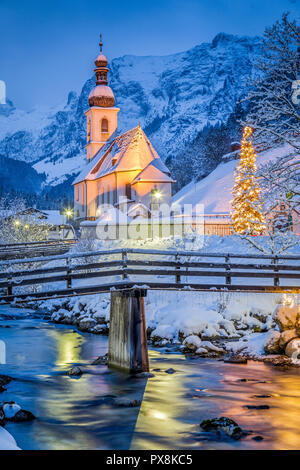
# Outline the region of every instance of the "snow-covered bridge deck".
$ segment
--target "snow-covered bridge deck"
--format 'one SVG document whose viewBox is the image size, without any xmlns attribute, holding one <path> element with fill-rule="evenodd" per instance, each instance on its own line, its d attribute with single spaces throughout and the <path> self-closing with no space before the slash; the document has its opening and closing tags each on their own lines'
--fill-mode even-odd
<svg viewBox="0 0 300 470">
<path fill-rule="evenodd" d="M 284 293 L 300 293 L 300 257 L 292 255 L 283 256 L 225 253 L 204 253 L 192 251 L 165 251 L 130 249 L 113 250 L 20 259 L 0 262 L 0 301 L 24 301 L 28 300 L 101 293 L 117 290 L 138 289 L 215 291 L 226 290 L 230 291 Z"/>
<path fill-rule="evenodd" d="M 23 243 L 5 244 L 7 245 L 0 244 L 0 260 L 21 259 L 25 257 L 54 255 L 66 253 L 76 241 L 75 239 L 69 239 L 65 240 L 52 240 L 33 242 Z"/>
</svg>

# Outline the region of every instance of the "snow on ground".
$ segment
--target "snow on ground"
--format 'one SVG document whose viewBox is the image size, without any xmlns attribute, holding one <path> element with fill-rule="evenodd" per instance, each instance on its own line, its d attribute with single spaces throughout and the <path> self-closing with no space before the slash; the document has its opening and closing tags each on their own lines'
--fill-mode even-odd
<svg viewBox="0 0 300 470">
<path fill-rule="evenodd" d="M 193 208 L 197 204 L 203 204 L 205 214 L 224 213 L 229 213 L 231 210 L 230 202 L 232 199 L 232 190 L 234 183 L 234 173 L 238 162 L 234 160 L 229 162 L 219 164 L 217 168 L 213 171 L 205 178 L 198 182 L 191 182 L 179 191 L 173 198 L 173 205 L 193 204 Z M 271 149 L 258 154 L 257 161 L 258 167 L 278 158 L 296 152 L 287 144 L 275 149 Z"/>
<path fill-rule="evenodd" d="M 8 431 L 7 431 L 2 427 L 0 425 L 0 450 L 20 450 L 15 440 Z"/>
<path fill-rule="evenodd" d="M 265 354 L 264 350 L 264 346 L 267 340 L 268 334 L 267 332 L 261 333 L 257 333 L 253 332 L 255 333 L 246 334 L 243 338 L 238 341 L 234 342 L 228 342 L 225 347 L 228 352 L 236 354 L 247 354 L 253 357 L 257 357 L 261 356 Z"/>
<path fill-rule="evenodd" d="M 164 292 L 163 299 L 159 292 L 149 292 L 145 302 L 147 325 L 153 329 L 152 337 L 165 338 L 175 342 L 190 335 L 197 335 L 205 339 L 224 339 L 242 337 L 246 331 L 266 331 L 273 326 L 272 315 L 276 305 L 280 301 L 281 295 L 230 293 L 209 293 L 187 292 Z"/>
</svg>

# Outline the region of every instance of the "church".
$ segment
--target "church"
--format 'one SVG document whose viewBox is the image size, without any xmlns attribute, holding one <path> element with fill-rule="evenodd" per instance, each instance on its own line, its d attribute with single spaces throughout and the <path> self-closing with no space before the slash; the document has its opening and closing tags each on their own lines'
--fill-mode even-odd
<svg viewBox="0 0 300 470">
<path fill-rule="evenodd" d="M 115 99 L 113 91 L 108 85 L 108 61 L 102 51 L 103 45 L 100 35 L 100 53 L 95 61 L 96 86 L 89 95 L 89 108 L 85 113 L 87 121 L 87 141 L 86 148 L 87 164 L 73 183 L 74 189 L 74 217 L 76 222 L 87 220 L 96 220 L 103 215 L 105 205 L 110 205 L 133 219 L 137 217 L 149 218 L 158 211 L 161 204 L 171 205 L 172 186 L 173 181 L 168 169 L 158 155 L 140 125 L 119 136 L 117 131 L 119 108 L 115 106 Z"/>
</svg>

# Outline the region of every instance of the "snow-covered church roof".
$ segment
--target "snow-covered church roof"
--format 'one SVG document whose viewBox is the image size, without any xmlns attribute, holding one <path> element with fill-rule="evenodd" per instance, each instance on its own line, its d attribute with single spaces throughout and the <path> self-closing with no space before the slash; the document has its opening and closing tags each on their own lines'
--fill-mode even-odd
<svg viewBox="0 0 300 470">
<path fill-rule="evenodd" d="M 164 166 L 163 162 L 159 159 L 155 159 L 146 166 L 135 178 L 131 184 L 133 185 L 136 183 L 144 181 L 144 182 L 148 181 L 149 182 L 155 181 L 156 182 L 175 182 L 175 181 L 171 179 L 169 171 L 167 174 L 162 168 L 161 169 L 162 165 Z"/>
<path fill-rule="evenodd" d="M 163 181 L 172 182 L 169 170 L 162 161 L 144 132 L 139 126 L 117 137 L 113 135 L 102 148 L 98 151 L 93 159 L 86 166 L 75 180 L 73 185 L 85 180 L 95 180 L 116 171 L 125 171 L 140 170 L 141 172 L 136 178 L 140 178 L 140 180 Z"/>
</svg>

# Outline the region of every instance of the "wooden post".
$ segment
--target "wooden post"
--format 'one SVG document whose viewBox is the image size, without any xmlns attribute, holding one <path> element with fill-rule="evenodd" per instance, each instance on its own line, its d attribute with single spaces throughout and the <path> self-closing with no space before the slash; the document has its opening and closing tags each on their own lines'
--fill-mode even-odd
<svg viewBox="0 0 300 470">
<path fill-rule="evenodd" d="M 12 278 L 13 277 L 9 276 L 7 278 L 8 283 L 7 290 L 7 296 L 11 296 L 12 294 Z"/>
<path fill-rule="evenodd" d="M 278 273 L 278 258 L 279 257 L 275 256 L 272 261 L 274 265 L 274 273 Z M 279 276 L 278 275 L 274 277 L 274 286 L 279 286 L 280 284 Z"/>
<path fill-rule="evenodd" d="M 122 251 L 122 266 L 123 272 L 122 277 L 123 279 L 127 279 L 128 277 L 127 272 L 126 274 L 127 262 L 127 253 L 124 249 L 124 251 Z"/>
<path fill-rule="evenodd" d="M 227 285 L 231 285 L 231 277 L 230 273 L 231 269 L 229 262 L 230 264 L 230 259 L 229 254 L 225 256 L 225 263 L 227 264 L 226 269 L 226 283 Z"/>
<path fill-rule="evenodd" d="M 66 285 L 67 289 L 71 288 L 72 286 L 72 279 L 70 275 L 71 274 L 70 263 L 70 258 L 67 257 L 66 260 L 66 264 L 67 268 L 66 273 Z"/>
<path fill-rule="evenodd" d="M 109 337 L 108 366 L 122 369 L 130 373 L 136 373 L 144 371 L 149 371 L 149 366 L 144 304 L 144 298 L 148 292 L 144 289 L 134 289 L 132 290 L 111 292 L 110 320 Z"/>
<path fill-rule="evenodd" d="M 175 268 L 176 271 L 178 271 L 178 275 L 176 272 L 175 279 L 176 284 L 180 284 L 181 280 L 180 272 L 181 270 L 179 263 L 180 259 L 179 261 L 179 256 L 178 253 L 175 257 L 176 264 L 177 262 L 178 264 Z"/>
</svg>

